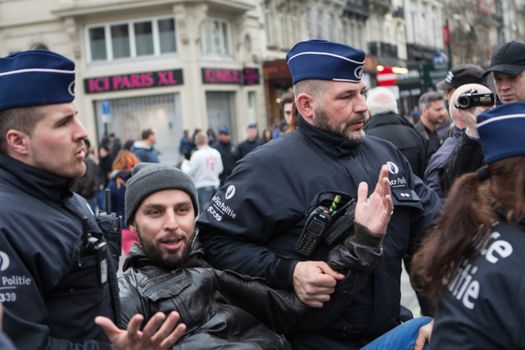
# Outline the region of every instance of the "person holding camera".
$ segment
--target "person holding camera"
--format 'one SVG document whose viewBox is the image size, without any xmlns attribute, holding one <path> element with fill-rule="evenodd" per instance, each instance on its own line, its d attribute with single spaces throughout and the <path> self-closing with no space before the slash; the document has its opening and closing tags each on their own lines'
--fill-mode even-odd
<svg viewBox="0 0 525 350">
<path fill-rule="evenodd" d="M 78 118 L 74 103 L 75 65 L 70 59 L 49 50 L 22 51 L 0 59 L 0 301 L 4 306 L 4 330 L 18 349 L 168 349 L 174 338 L 169 336 L 178 321 L 178 315 L 158 315 L 146 325 L 147 332 L 139 331 L 142 316 L 136 315 L 127 330 L 120 330 L 111 343 L 94 321 L 97 314 L 116 320 L 120 311 L 117 288 L 116 267 L 120 246 L 114 241 L 115 231 L 105 229 L 104 221 L 97 220 L 83 198 L 70 190 L 74 180 L 84 174 L 86 151 L 83 142 L 88 133 Z M 166 335 L 167 340 L 160 342 L 155 336 Z"/>
<path fill-rule="evenodd" d="M 468 349 L 524 349 L 523 325 L 525 321 L 525 279 L 523 273 L 525 262 L 525 145 L 523 138 L 525 131 L 525 103 L 509 103 L 481 113 L 477 118 L 477 129 L 486 164 L 475 172 L 465 174 L 456 181 L 443 208 L 443 213 L 435 230 L 425 237 L 421 250 L 414 256 L 412 269 L 420 286 L 437 307 L 430 348 L 451 350 Z"/>
<path fill-rule="evenodd" d="M 498 99 L 502 104 L 514 102 L 525 102 L 525 44 L 517 41 L 510 41 L 499 46 L 495 49 L 491 59 L 490 67 L 484 74 L 485 77 L 492 75 Z M 471 122 L 470 133 L 464 133 L 453 153 L 451 160 L 446 166 L 442 181 L 449 184 L 449 188 L 455 179 L 467 172 L 474 171 L 483 164 L 483 152 L 477 137 L 475 120 Z M 477 162 L 470 160 L 469 158 L 477 160 Z"/>
<path fill-rule="evenodd" d="M 307 257 L 297 246 L 310 213 L 324 201 L 326 192 L 341 192 L 356 199 L 358 184 L 364 180 L 372 188 L 382 165 L 387 164 L 394 206 L 384 243 L 384 259 L 372 274 L 365 287 L 356 294 L 338 318 L 323 332 L 294 330 L 288 338 L 295 349 L 354 349 L 362 347 L 399 325 L 405 318 L 401 314 L 400 295 L 401 260 L 405 258 L 408 263 L 423 233 L 433 222 L 440 210 L 440 199 L 413 173 L 407 159 L 388 141 L 365 135 L 363 131 L 368 109 L 365 100 L 365 86 L 362 77 L 365 55 L 363 51 L 343 44 L 321 40 L 310 40 L 297 43 L 288 53 L 287 58 L 292 77 L 295 101 L 299 113 L 298 128 L 286 136 L 258 148 L 239 161 L 228 181 L 222 186 L 199 218 L 200 237 L 206 252 L 206 259 L 216 268 L 233 270 L 245 274 L 264 278 L 266 283 L 275 288 L 294 291 L 301 301 L 313 307 L 319 307 L 329 300 L 337 281 L 324 261 L 331 247 L 325 238 L 331 234 L 329 229 Z M 420 323 L 415 329 L 415 335 L 408 332 L 398 338 L 416 338 Z M 333 245 L 348 236 L 351 232 L 345 231 Z"/>
<path fill-rule="evenodd" d="M 454 151 L 458 146 L 462 135 L 465 131 L 469 134 L 473 133 L 475 129 L 475 115 L 486 109 L 494 106 L 494 94 L 486 86 L 479 84 L 466 84 L 458 87 L 450 97 L 449 108 L 449 113 L 454 123 L 454 127 L 461 135 L 457 138 L 454 136 L 448 138 L 431 159 L 431 163 L 427 166 L 425 181 L 432 189 L 434 189 L 442 201 L 444 201 L 451 186 L 451 183 L 445 172 L 449 169 L 451 161 L 457 161 L 453 158 L 457 156 Z M 468 155 L 470 157 L 460 162 L 476 162 L 476 155 Z"/>
<path fill-rule="evenodd" d="M 466 126 L 462 117 L 454 107 L 455 114 L 452 112 L 451 101 L 452 96 L 456 90 L 463 85 L 468 84 L 478 84 L 485 85 L 483 77 L 484 72 L 479 66 L 471 64 L 460 64 L 449 71 L 444 79 L 437 84 L 437 88 L 444 92 L 444 100 L 453 124 L 449 137 L 444 140 L 440 148 L 430 158 L 424 172 L 424 180 L 427 185 L 436 192 L 443 202 L 447 192 L 443 190 L 441 183 L 443 177 L 444 166 L 449 162 L 454 150 L 459 142 Z"/>
</svg>

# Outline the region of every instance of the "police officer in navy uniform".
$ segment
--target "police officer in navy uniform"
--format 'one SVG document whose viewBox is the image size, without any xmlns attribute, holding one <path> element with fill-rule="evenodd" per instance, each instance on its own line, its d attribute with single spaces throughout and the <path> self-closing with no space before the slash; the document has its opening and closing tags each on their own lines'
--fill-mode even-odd
<svg viewBox="0 0 525 350">
<path fill-rule="evenodd" d="M 350 349 L 359 348 L 400 324 L 400 279 L 402 258 L 408 263 L 426 229 L 431 226 L 440 209 L 439 198 L 412 171 L 407 159 L 388 142 L 364 134 L 363 129 L 366 118 L 365 85 L 362 79 L 365 52 L 346 45 L 320 40 L 312 40 L 297 43 L 287 55 L 288 65 L 292 74 L 295 101 L 299 112 L 298 129 L 287 136 L 258 148 L 239 161 L 230 178 L 212 199 L 198 221 L 207 259 L 216 268 L 233 270 L 250 275 L 262 277 L 271 287 L 293 290 L 304 303 L 317 308 L 329 299 L 336 281 L 331 278 L 329 268 L 322 262 L 330 248 L 322 239 L 310 256 L 304 256 L 295 249 L 308 216 L 317 205 L 325 192 L 340 192 L 355 197 L 358 183 L 365 180 L 372 189 L 382 164 L 387 164 L 395 208 L 384 243 L 384 260 L 375 271 L 364 289 L 357 294 L 341 317 L 322 333 L 296 331 L 290 338 L 295 349 Z"/>
<path fill-rule="evenodd" d="M 78 118 L 74 103 L 75 64 L 67 58 L 49 51 L 33 50 L 16 53 L 0 59 L 0 301 L 5 307 L 4 330 L 18 349 L 165 349 L 173 343 L 173 334 L 178 315 L 159 316 L 145 327 L 144 332 L 138 330 L 142 317 L 138 315 L 127 330 L 112 328 L 109 340 L 103 330 L 95 324 L 95 316 L 100 315 L 106 317 L 101 323 L 107 327 L 107 320 L 116 320 L 119 314 L 118 292 L 116 281 L 116 268 L 120 245 L 112 240 L 118 230 L 106 220 L 97 220 L 84 199 L 70 190 L 73 180 L 84 173 L 86 152 L 82 142 L 87 136 L 86 130 Z M 166 345 L 153 336 L 167 338 Z"/>
</svg>

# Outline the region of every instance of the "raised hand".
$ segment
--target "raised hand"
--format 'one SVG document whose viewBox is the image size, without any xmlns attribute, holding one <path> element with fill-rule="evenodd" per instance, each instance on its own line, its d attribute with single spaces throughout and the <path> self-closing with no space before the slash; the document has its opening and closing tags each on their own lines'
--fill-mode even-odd
<svg viewBox="0 0 525 350">
<path fill-rule="evenodd" d="M 381 168 L 378 180 L 374 191 L 367 199 L 368 187 L 367 183 L 363 182 L 360 183 L 358 189 L 358 195 L 355 213 L 355 222 L 356 222 L 366 227 L 372 234 L 379 235 L 385 233 L 394 208 L 391 195 L 390 184 L 388 176 L 388 168 L 385 164 Z"/>
<path fill-rule="evenodd" d="M 131 319 L 128 324 L 127 330 L 120 329 L 115 325 L 111 319 L 101 316 L 96 317 L 95 323 L 103 328 L 110 341 L 117 350 L 146 350 L 151 349 L 166 350 L 172 347 L 182 336 L 186 329 L 186 325 L 181 323 L 178 324 L 180 317 L 177 312 L 172 312 L 166 317 L 165 313 L 158 312 L 147 322 L 142 331 L 140 331 L 140 326 L 143 320 L 143 316 L 138 314 L 134 315 Z"/>
</svg>

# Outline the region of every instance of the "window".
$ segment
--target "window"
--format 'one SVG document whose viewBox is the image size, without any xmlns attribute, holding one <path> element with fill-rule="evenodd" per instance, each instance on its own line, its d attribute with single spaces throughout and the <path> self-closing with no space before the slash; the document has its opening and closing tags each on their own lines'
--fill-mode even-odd
<svg viewBox="0 0 525 350">
<path fill-rule="evenodd" d="M 137 56 L 150 55 L 154 55 L 153 34 L 153 26 L 151 20 L 146 22 L 140 22 L 134 23 L 134 28 L 136 47 L 136 52 Z"/>
<path fill-rule="evenodd" d="M 202 31 L 201 50 L 203 55 L 216 56 L 232 56 L 229 23 L 225 21 L 217 19 L 207 19 L 202 25 L 201 33 Z"/>
<path fill-rule="evenodd" d="M 176 48 L 175 23 L 173 19 L 159 19 L 158 22 L 158 26 L 160 46 L 160 53 L 171 53 L 176 52 Z"/>
<path fill-rule="evenodd" d="M 115 25 L 111 26 L 111 38 L 113 57 L 116 58 L 125 58 L 131 56 L 130 50 L 129 29 L 127 24 L 123 24 L 121 25 Z"/>
<path fill-rule="evenodd" d="M 93 61 L 98 60 L 107 60 L 106 42 L 105 35 L 105 30 L 102 26 L 97 28 L 93 28 L 89 29 L 89 38 L 91 53 L 91 58 Z"/>
<path fill-rule="evenodd" d="M 266 0 L 265 3 L 264 11 L 265 21 L 266 32 L 267 46 L 271 46 L 270 47 L 274 45 L 274 27 L 273 18 L 270 0 Z"/>
<path fill-rule="evenodd" d="M 172 18 L 161 18 L 157 19 L 147 19 L 123 23 L 115 23 L 103 25 L 99 25 L 88 28 L 88 36 L 90 61 L 109 61 L 113 60 L 145 56 L 158 56 L 164 54 L 174 53 L 177 51 L 176 42 L 176 33 L 175 20 Z"/>
</svg>

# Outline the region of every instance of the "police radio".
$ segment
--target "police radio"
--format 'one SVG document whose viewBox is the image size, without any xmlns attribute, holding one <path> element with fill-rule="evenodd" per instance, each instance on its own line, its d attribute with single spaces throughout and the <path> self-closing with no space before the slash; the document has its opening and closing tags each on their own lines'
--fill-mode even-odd
<svg viewBox="0 0 525 350">
<path fill-rule="evenodd" d="M 316 206 L 309 216 L 296 244 L 296 251 L 306 257 L 311 255 L 322 239 L 326 245 L 331 246 L 342 237 L 351 233 L 353 229 L 355 206 L 355 200 L 351 197 L 343 193 L 335 192 L 322 192 L 315 200 Z"/>
<path fill-rule="evenodd" d="M 330 223 L 331 219 L 328 208 L 319 206 L 310 214 L 296 245 L 296 251 L 305 256 L 310 256 L 313 251 L 323 237 L 327 227 Z"/>
</svg>

